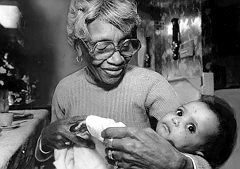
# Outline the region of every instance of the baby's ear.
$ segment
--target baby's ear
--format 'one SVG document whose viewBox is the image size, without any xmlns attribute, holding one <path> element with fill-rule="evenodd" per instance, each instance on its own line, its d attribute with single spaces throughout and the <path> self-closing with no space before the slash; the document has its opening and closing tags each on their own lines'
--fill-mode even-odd
<svg viewBox="0 0 240 169">
<path fill-rule="evenodd" d="M 196 151 L 195 153 L 198 155 L 203 157 L 205 155 L 200 151 Z"/>
</svg>

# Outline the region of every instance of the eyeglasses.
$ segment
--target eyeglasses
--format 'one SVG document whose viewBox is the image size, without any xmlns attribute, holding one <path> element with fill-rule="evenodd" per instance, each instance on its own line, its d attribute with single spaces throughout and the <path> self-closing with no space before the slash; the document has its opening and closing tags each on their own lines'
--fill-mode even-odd
<svg viewBox="0 0 240 169">
<path fill-rule="evenodd" d="M 98 42 L 91 48 L 83 41 L 82 41 L 89 51 L 89 53 L 94 59 L 99 60 L 105 60 L 109 58 L 117 51 L 125 58 L 123 59 L 131 59 L 132 56 L 141 48 L 141 44 L 139 40 L 137 39 L 126 39 L 118 45 L 117 46 L 111 41 L 102 41 Z"/>
</svg>

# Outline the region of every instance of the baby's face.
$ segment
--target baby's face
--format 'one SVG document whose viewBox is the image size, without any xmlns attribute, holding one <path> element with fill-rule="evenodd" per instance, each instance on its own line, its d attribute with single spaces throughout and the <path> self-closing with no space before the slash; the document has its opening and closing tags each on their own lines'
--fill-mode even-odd
<svg viewBox="0 0 240 169">
<path fill-rule="evenodd" d="M 157 133 L 162 136 L 174 145 L 179 151 L 192 153 L 193 152 L 201 151 L 201 146 L 204 145 L 209 137 L 218 132 L 218 127 L 219 123 L 216 115 L 209 109 L 205 103 L 200 102 L 196 101 L 197 102 L 192 102 L 184 105 L 178 108 L 175 112 L 171 112 L 167 114 L 158 122 L 157 129 Z"/>
</svg>

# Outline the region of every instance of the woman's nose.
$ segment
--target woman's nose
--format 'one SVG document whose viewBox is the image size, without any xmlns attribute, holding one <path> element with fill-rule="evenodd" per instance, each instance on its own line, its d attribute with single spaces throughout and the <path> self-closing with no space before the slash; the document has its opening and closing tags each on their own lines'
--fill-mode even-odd
<svg viewBox="0 0 240 169">
<path fill-rule="evenodd" d="M 110 58 L 109 57 L 107 61 L 111 64 L 118 65 L 122 64 L 124 61 L 124 59 L 118 51 L 114 52 L 112 56 Z"/>
<path fill-rule="evenodd" d="M 179 125 L 179 119 L 176 117 L 172 118 L 173 125 L 174 124 L 177 128 Z"/>
</svg>

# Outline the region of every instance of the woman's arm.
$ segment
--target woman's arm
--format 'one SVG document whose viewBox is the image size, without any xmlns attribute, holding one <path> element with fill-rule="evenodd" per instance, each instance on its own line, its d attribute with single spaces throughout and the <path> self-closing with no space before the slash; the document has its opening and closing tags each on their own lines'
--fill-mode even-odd
<svg viewBox="0 0 240 169">
<path fill-rule="evenodd" d="M 78 124 L 82 121 L 85 120 L 85 117 L 75 116 L 74 117 L 70 117 L 72 118 L 58 120 L 49 124 L 46 128 L 44 128 L 40 137 L 37 144 L 35 152 L 36 159 L 39 161 L 45 161 L 49 159 L 52 155 L 54 149 L 62 149 L 73 145 L 77 145 L 82 147 L 86 147 L 90 148 L 95 146 L 90 143 L 94 143 L 79 137 L 73 132 L 71 132 L 70 128 L 74 125 Z"/>
</svg>

